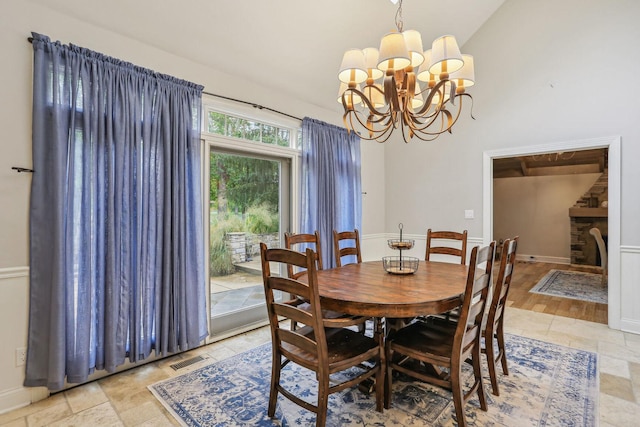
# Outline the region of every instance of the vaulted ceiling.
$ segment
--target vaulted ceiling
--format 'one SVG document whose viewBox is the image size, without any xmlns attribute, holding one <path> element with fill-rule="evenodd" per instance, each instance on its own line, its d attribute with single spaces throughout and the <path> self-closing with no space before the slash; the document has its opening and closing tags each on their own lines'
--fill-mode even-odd
<svg viewBox="0 0 640 427">
<path fill-rule="evenodd" d="M 350 48 L 378 47 L 381 36 L 395 29 L 396 6 L 390 0 L 326 0 L 316 1 L 294 0 L 120 0 L 98 1 L 74 0 L 28 0 L 56 11 L 216 69 L 310 102 L 337 111 L 341 108 L 336 101 L 338 86 L 337 73 L 344 51 Z M 462 46 L 502 4 L 505 0 L 403 0 L 404 29 L 415 29 L 421 32 L 425 50 L 430 48 L 431 41 L 441 35 L 453 34 Z M 207 87 L 209 91 L 232 96 L 230 88 Z M 81 40 L 60 40 L 65 43 L 83 45 Z M 57 34 L 47 34 L 53 39 L 57 39 Z M 121 58 L 133 62 L 136 58 Z"/>
</svg>

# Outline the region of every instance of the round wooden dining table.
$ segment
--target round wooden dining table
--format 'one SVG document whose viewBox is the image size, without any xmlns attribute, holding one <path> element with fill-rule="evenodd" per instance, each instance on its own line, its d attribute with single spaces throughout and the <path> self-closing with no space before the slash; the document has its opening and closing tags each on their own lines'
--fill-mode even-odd
<svg viewBox="0 0 640 427">
<path fill-rule="evenodd" d="M 405 318 L 442 313 L 458 307 L 462 301 L 461 296 L 465 289 L 468 267 L 464 265 L 430 261 L 420 261 L 417 271 L 411 274 L 390 274 L 384 270 L 382 260 L 347 265 L 337 268 L 317 271 L 318 286 L 322 307 L 326 309 L 349 314 L 382 318 Z"/>
</svg>

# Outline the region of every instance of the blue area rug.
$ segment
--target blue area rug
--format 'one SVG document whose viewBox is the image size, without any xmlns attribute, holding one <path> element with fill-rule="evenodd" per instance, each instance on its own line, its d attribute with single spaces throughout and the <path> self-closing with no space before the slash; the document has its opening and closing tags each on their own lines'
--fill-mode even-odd
<svg viewBox="0 0 640 427">
<path fill-rule="evenodd" d="M 484 359 L 485 386 L 489 407 L 487 412 L 481 411 L 476 397 L 466 405 L 467 420 L 470 426 L 597 426 L 598 367 L 597 354 L 512 335 L 506 335 L 510 375 L 499 377 L 501 396 L 497 397 L 490 393 L 490 384 Z M 273 420 L 267 417 L 271 361 L 270 343 L 225 360 L 211 364 L 149 386 L 151 391 L 183 426 L 315 426 L 315 415 L 279 396 L 276 416 Z M 356 389 L 348 390 L 330 395 L 327 426 L 456 426 L 450 392 L 404 377 L 394 380 L 392 408 L 381 413 L 375 412 L 375 397 L 366 395 Z M 283 371 L 281 380 L 306 394 L 310 401 L 315 401 L 315 377 L 310 371 L 289 364 Z M 469 379 L 472 374 L 469 368 L 465 373 Z"/>
<path fill-rule="evenodd" d="M 529 292 L 580 300 L 606 304 L 608 301 L 608 287 L 602 284 L 602 275 L 584 272 L 574 271 L 559 270 L 551 269 Z"/>
</svg>

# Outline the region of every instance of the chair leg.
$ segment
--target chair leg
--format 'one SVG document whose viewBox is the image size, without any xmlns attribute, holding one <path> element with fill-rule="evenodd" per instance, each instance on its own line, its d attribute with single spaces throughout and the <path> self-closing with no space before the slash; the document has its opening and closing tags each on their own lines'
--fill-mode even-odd
<svg viewBox="0 0 640 427">
<path fill-rule="evenodd" d="M 482 381 L 482 375 L 480 357 L 481 355 L 480 350 L 480 346 L 478 345 L 472 354 L 472 359 L 475 381 L 478 384 L 477 391 L 481 409 L 484 411 L 488 410 L 487 402 L 485 392 Z"/>
<path fill-rule="evenodd" d="M 501 322 L 498 327 L 496 336 L 498 344 L 499 356 L 501 363 L 502 368 L 504 375 L 509 375 L 507 363 L 505 344 L 504 336 L 503 331 L 503 326 Z"/>
<path fill-rule="evenodd" d="M 492 334 L 487 333 L 485 336 L 485 351 L 492 390 L 494 395 L 499 396 L 499 390 L 497 378 L 496 365 L 495 353 L 494 346 L 494 340 Z M 487 330 L 488 333 L 492 331 Z"/>
<path fill-rule="evenodd" d="M 328 374 L 319 377 L 318 390 L 317 412 L 316 423 L 316 427 L 324 427 L 326 423 L 327 417 L 327 413 L 329 390 L 329 378 Z"/>
<path fill-rule="evenodd" d="M 375 377 L 376 385 L 375 383 L 376 403 L 376 411 L 382 413 L 384 405 L 384 391 L 386 386 L 384 378 L 385 369 L 384 365 L 380 365 L 380 370 L 376 373 Z"/>
<path fill-rule="evenodd" d="M 464 393 L 462 389 L 460 367 L 456 368 L 452 368 L 451 373 L 451 384 L 453 396 L 453 400 L 456 414 L 457 422 L 459 427 L 465 427 L 467 426 L 464 408 L 465 404 L 464 399 Z"/>
<path fill-rule="evenodd" d="M 392 389 L 392 369 L 391 365 L 392 357 L 393 352 L 387 345 L 385 352 L 386 363 L 382 365 L 382 369 L 385 369 L 385 365 L 386 365 L 386 370 L 384 390 L 384 409 L 389 409 L 390 408 Z"/>
<path fill-rule="evenodd" d="M 268 409 L 268 415 L 271 419 L 275 414 L 278 392 L 277 387 L 280 381 L 281 361 L 281 357 L 279 353 L 274 352 L 272 362 L 272 370 L 270 391 Z"/>
</svg>

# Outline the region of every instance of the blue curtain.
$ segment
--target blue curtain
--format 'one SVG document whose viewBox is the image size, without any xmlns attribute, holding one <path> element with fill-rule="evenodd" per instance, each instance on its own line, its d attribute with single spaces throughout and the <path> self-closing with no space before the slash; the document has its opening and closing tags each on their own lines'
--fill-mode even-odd
<svg viewBox="0 0 640 427">
<path fill-rule="evenodd" d="M 201 87 L 72 45 L 62 45 L 34 32 L 33 121 L 33 175 L 30 205 L 30 309 L 25 386 L 43 386 L 56 391 L 68 383 L 84 382 L 94 370 L 112 371 L 127 358 L 134 363 L 154 353 L 163 355 L 196 347 L 207 334 L 203 261 L 200 131 Z"/>
<path fill-rule="evenodd" d="M 302 143 L 302 156 L 301 233 L 312 233 L 318 229 L 322 243 L 323 268 L 335 268 L 335 259 L 333 247 L 333 230 L 341 231 L 361 229 L 362 205 L 360 139 L 354 132 L 348 133 L 346 129 L 305 117 L 302 123 L 303 136 Z"/>
</svg>

